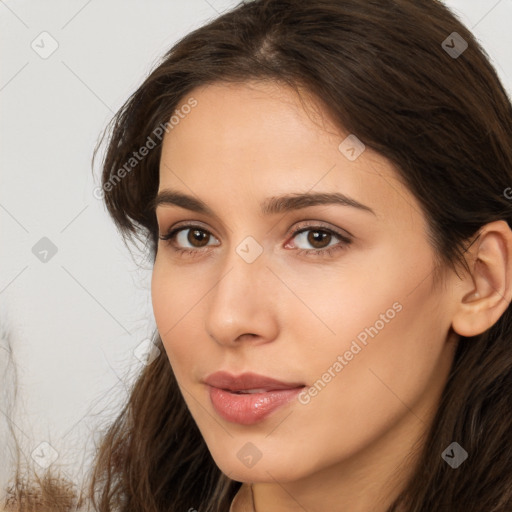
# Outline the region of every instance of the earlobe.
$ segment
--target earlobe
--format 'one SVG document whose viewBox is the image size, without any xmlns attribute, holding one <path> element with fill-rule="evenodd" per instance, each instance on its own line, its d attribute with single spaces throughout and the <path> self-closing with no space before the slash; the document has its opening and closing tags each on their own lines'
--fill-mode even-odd
<svg viewBox="0 0 512 512">
<path fill-rule="evenodd" d="M 475 243 L 468 250 L 470 274 L 464 277 L 465 283 L 460 287 L 461 292 L 457 298 L 458 302 L 455 313 L 452 319 L 452 329 L 461 336 L 468 337 L 475 336 L 484 332 L 495 324 L 510 304 L 512 292 L 512 232 L 506 221 L 500 220 L 487 224 L 480 229 L 480 235 Z"/>
</svg>

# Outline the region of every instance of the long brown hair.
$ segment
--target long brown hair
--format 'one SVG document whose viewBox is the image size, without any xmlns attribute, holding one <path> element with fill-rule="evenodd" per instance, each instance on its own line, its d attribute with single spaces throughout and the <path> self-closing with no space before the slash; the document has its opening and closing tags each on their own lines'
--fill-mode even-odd
<svg viewBox="0 0 512 512">
<path fill-rule="evenodd" d="M 148 145 L 148 138 L 168 123 L 180 103 L 192 97 L 194 88 L 220 81 L 272 80 L 312 94 L 341 129 L 351 133 L 392 162 L 402 180 L 418 200 L 429 225 L 429 239 L 440 262 L 456 270 L 459 264 L 467 268 L 464 256 L 468 242 L 484 224 L 503 218 L 512 226 L 512 204 L 504 191 L 512 185 L 512 105 L 487 56 L 469 30 L 440 2 L 433 0 L 257 0 L 242 3 L 179 40 L 117 113 L 105 133 L 108 141 L 103 162 L 102 185 L 106 207 L 125 240 L 142 240 L 153 261 L 158 247 L 158 225 L 151 204 L 158 190 L 161 138 L 152 137 L 156 145 L 135 165 L 125 166 L 135 152 Z M 461 337 L 441 402 L 413 474 L 388 512 L 476 511 L 503 512 L 512 510 L 512 315 L 510 307 L 488 331 L 470 338 Z M 103 437 L 98 450 L 90 482 L 90 499 L 97 511 L 156 512 L 196 509 L 202 512 L 226 512 L 241 483 L 231 480 L 217 468 L 181 394 L 167 357 L 163 356 L 146 366 L 132 388 L 129 400 Z M 467 460 L 455 471 L 440 456 L 455 440 L 470 454 Z M 154 342 L 164 355 L 161 338 L 155 332 Z"/>
</svg>

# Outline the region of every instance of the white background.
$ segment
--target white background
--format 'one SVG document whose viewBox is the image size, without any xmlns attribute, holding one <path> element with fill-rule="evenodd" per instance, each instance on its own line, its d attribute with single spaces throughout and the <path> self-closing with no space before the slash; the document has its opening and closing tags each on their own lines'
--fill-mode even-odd
<svg viewBox="0 0 512 512">
<path fill-rule="evenodd" d="M 8 0 L 0 3 L 0 34 L 1 48 L 0 89 L 1 170 L 0 206 L 2 271 L 0 275 L 0 325 L 4 338 L 0 343 L 0 488 L 4 490 L 11 468 L 8 463 L 12 440 L 6 427 L 9 420 L 27 458 L 41 442 L 48 442 L 58 454 L 57 464 L 73 479 L 90 454 L 91 440 L 100 420 L 109 422 L 116 410 L 94 417 L 90 415 L 127 398 L 123 381 L 134 376 L 143 366 L 132 351 L 153 333 L 154 325 L 150 293 L 151 268 L 143 255 L 130 256 L 100 200 L 91 194 L 98 181 L 99 164 L 95 165 L 94 178 L 91 168 L 92 151 L 103 128 L 114 113 L 142 81 L 155 62 L 176 40 L 238 2 L 225 0 L 109 1 L 104 0 L 27 2 Z M 446 3 L 475 34 L 490 57 L 508 91 L 512 91 L 512 0 L 451 0 Z M 58 49 L 45 60 L 30 47 L 34 39 L 36 45 L 46 30 L 58 42 Z M 58 252 L 45 264 L 32 253 L 32 248 L 42 237 L 50 238 Z M 12 345 L 17 376 L 5 350 L 7 335 Z M 45 444 L 36 451 L 44 463 L 53 453 Z"/>
</svg>

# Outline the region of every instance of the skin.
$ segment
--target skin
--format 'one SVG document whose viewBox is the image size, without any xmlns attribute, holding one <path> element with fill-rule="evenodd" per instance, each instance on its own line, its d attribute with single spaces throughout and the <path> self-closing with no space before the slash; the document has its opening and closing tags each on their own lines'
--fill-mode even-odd
<svg viewBox="0 0 512 512">
<path fill-rule="evenodd" d="M 185 228 L 174 242 L 174 247 L 197 250 L 196 256 L 178 256 L 169 243 L 160 240 L 152 278 L 152 300 L 157 327 L 187 405 L 220 469 L 235 481 L 252 482 L 256 510 L 269 512 L 334 510 L 356 512 L 385 511 L 398 494 L 414 464 L 424 434 L 430 426 L 451 366 L 459 336 L 478 335 L 497 321 L 510 301 L 512 235 L 503 220 L 487 224 L 467 255 L 473 272 L 460 277 L 445 269 L 443 286 L 433 286 L 434 252 L 427 239 L 425 219 L 415 197 L 401 184 L 391 163 L 368 148 L 352 162 L 337 148 L 346 136 L 311 99 L 307 112 L 294 91 L 276 83 L 253 82 L 242 84 L 217 83 L 191 91 L 198 105 L 165 135 L 162 151 L 159 192 L 168 187 L 201 199 L 216 213 L 217 218 L 172 205 L 156 207 L 160 236 L 186 220 L 198 225 L 211 236 L 196 244 Z M 257 424 L 245 426 L 226 421 L 214 410 L 202 378 L 223 369 L 235 374 L 251 371 L 285 381 L 302 382 L 311 387 L 350 348 L 353 341 L 398 302 L 401 308 L 306 405 L 296 399 Z M 347 206 L 319 205 L 266 217 L 260 213 L 259 203 L 271 195 L 306 192 L 341 192 L 372 208 L 376 215 Z M 249 235 L 264 249 L 254 262 L 248 264 L 235 249 Z M 252 468 L 243 464 L 236 454 L 249 441 L 262 455 Z M 317 227 L 354 235 L 347 245 L 335 234 L 314 246 L 313 233 Z M 330 256 L 298 255 L 298 249 L 312 250 L 335 245 L 344 246 Z M 293 236 L 292 231 L 307 221 L 312 231 Z"/>
</svg>

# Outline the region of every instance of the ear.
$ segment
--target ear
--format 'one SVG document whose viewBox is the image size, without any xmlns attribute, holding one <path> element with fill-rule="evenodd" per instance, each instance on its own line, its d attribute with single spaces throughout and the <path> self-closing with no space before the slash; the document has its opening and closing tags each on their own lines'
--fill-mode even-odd
<svg viewBox="0 0 512 512">
<path fill-rule="evenodd" d="M 512 297 L 512 232 L 506 221 L 500 220 L 486 224 L 479 231 L 480 235 L 468 250 L 468 262 L 471 274 L 464 277 L 463 283 L 459 283 L 458 299 L 455 313 L 452 319 L 452 326 L 455 332 L 464 337 L 471 337 L 482 333 L 494 325 L 510 304 Z"/>
</svg>

